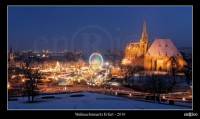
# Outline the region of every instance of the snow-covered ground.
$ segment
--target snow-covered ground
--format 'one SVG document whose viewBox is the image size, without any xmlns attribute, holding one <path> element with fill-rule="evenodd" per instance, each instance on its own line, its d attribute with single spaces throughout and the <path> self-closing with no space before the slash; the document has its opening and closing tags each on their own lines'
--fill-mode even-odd
<svg viewBox="0 0 200 119">
<path fill-rule="evenodd" d="M 142 101 L 138 101 L 121 97 L 112 96 L 101 94 L 86 92 L 81 92 L 83 93 L 67 94 L 62 94 L 52 95 L 56 97 L 55 98 L 49 99 L 43 99 L 41 98 L 45 96 L 44 95 L 36 97 L 39 102 L 33 103 L 27 103 L 27 97 L 19 97 L 17 101 L 8 101 L 8 109 L 34 109 L 72 109 L 70 110 L 79 109 L 112 109 L 110 110 L 117 109 L 128 109 L 126 110 L 134 109 L 135 110 L 140 109 L 138 110 L 145 109 L 190 109 L 189 107 L 185 107 L 172 105 L 163 104 L 153 103 Z M 78 96 L 70 97 L 73 95 L 78 95 L 76 94 L 80 94 L 83 96 Z"/>
</svg>

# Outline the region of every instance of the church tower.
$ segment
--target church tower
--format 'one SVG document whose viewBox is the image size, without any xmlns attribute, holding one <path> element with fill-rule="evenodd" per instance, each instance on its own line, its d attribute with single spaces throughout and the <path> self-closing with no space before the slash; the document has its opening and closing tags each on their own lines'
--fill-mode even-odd
<svg viewBox="0 0 200 119">
<path fill-rule="evenodd" d="M 140 40 L 140 51 L 141 55 L 143 55 L 147 52 L 148 48 L 148 41 L 149 43 L 147 31 L 146 21 L 144 21 L 142 34 Z"/>
<path fill-rule="evenodd" d="M 12 62 L 14 59 L 13 49 L 11 48 L 10 48 L 9 52 L 8 55 L 9 53 L 8 61 Z"/>
</svg>

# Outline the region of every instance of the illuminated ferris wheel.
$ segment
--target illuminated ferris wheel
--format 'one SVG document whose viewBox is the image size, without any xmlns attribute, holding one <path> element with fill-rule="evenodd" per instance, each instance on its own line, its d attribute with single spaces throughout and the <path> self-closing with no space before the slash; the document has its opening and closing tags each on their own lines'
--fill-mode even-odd
<svg viewBox="0 0 200 119">
<path fill-rule="evenodd" d="M 102 66 L 104 62 L 102 55 L 100 53 L 94 52 L 96 53 L 92 53 L 89 58 L 89 64 L 92 69 L 100 69 Z"/>
</svg>

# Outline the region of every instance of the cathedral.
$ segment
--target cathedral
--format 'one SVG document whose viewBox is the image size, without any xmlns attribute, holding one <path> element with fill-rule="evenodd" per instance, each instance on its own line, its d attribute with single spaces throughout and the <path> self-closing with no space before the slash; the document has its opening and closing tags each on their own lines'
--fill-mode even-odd
<svg viewBox="0 0 200 119">
<path fill-rule="evenodd" d="M 122 64 L 124 65 L 128 65 L 133 63 L 135 61 L 140 57 L 144 57 L 144 56 L 146 53 L 148 49 L 149 45 L 149 43 L 147 31 L 146 22 L 144 22 L 143 27 L 143 31 L 140 39 L 139 42 L 133 42 L 129 43 L 125 49 L 124 59 L 122 60 Z"/>
<path fill-rule="evenodd" d="M 145 23 L 144 21 L 142 34 L 140 39 L 139 42 L 132 42 L 127 45 L 125 49 L 124 57 L 122 60 L 122 65 L 127 66 L 140 66 L 144 68 L 145 70 L 168 71 L 172 69 L 172 67 L 176 67 L 176 69 L 180 71 L 181 70 L 187 65 L 186 61 L 184 59 L 181 54 L 170 39 L 155 39 L 151 45 L 149 42 L 147 31 L 146 22 Z"/>
</svg>

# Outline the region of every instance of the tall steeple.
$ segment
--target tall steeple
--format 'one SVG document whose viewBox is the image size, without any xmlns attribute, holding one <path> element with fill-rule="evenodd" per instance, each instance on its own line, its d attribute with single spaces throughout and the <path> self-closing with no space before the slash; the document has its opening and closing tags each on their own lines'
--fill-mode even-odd
<svg viewBox="0 0 200 119">
<path fill-rule="evenodd" d="M 147 51 L 148 47 L 149 42 L 148 44 L 148 37 L 147 30 L 146 21 L 144 21 L 142 34 L 140 40 L 140 52 L 143 56 Z"/>
<path fill-rule="evenodd" d="M 144 21 L 143 25 L 143 29 L 142 34 L 140 40 L 142 42 L 148 42 L 148 37 L 147 30 L 146 21 Z"/>
</svg>

